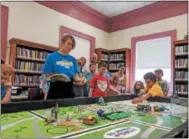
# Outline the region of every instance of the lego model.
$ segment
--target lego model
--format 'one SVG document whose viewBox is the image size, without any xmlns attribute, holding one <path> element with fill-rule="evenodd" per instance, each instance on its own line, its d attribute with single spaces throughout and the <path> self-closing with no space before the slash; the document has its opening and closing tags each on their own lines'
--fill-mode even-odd
<svg viewBox="0 0 189 139">
<path fill-rule="evenodd" d="M 58 111 L 59 113 L 58 107 L 58 103 L 56 103 L 55 107 L 51 108 L 51 117 L 44 120 L 49 124 L 50 123 L 52 123 L 57 122 L 58 118 Z"/>
<path fill-rule="evenodd" d="M 126 118 L 131 116 L 131 112 L 125 112 L 119 111 L 121 112 L 109 113 L 105 114 L 104 117 L 109 120 L 113 120 L 112 121 Z"/>
<path fill-rule="evenodd" d="M 150 105 L 137 105 L 137 110 L 140 111 L 147 112 L 151 112 L 152 109 Z"/>
<path fill-rule="evenodd" d="M 89 117 L 83 119 L 83 124 L 92 125 L 96 124 L 97 121 L 96 118 L 91 115 L 87 116 Z"/>
<path fill-rule="evenodd" d="M 72 119 L 72 115 L 70 114 L 68 114 L 65 120 L 66 121 L 71 121 Z"/>
<path fill-rule="evenodd" d="M 103 117 L 104 113 L 104 110 L 100 109 L 97 111 L 98 116 Z"/>
<path fill-rule="evenodd" d="M 166 110 L 170 110 L 163 105 L 157 105 L 153 107 L 155 112 L 164 112 Z"/>
</svg>

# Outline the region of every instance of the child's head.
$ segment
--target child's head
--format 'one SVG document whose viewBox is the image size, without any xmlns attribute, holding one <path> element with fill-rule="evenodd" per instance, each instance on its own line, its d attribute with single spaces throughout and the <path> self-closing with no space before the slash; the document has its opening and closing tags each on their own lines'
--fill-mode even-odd
<svg viewBox="0 0 189 139">
<path fill-rule="evenodd" d="M 107 67 L 106 63 L 102 62 L 101 61 L 98 65 L 98 71 L 100 75 L 104 75 L 106 71 Z"/>
<path fill-rule="evenodd" d="M 134 87 L 135 91 L 136 90 L 144 89 L 144 85 L 143 85 L 142 81 L 136 81 Z"/>
<path fill-rule="evenodd" d="M 96 69 L 96 64 L 95 63 L 91 63 L 89 66 L 89 69 L 91 73 L 95 73 Z"/>
<path fill-rule="evenodd" d="M 157 80 L 161 80 L 163 75 L 163 70 L 161 69 L 157 69 L 156 68 L 155 73 Z"/>
<path fill-rule="evenodd" d="M 4 85 L 8 80 L 10 76 L 7 72 L 1 72 L 1 85 Z"/>
<path fill-rule="evenodd" d="M 14 73 L 14 69 L 8 64 L 4 63 L 6 64 L 1 64 L 1 85 L 3 85 L 8 81 L 10 76 Z"/>
<path fill-rule="evenodd" d="M 154 73 L 153 72 L 149 72 L 145 74 L 143 78 L 144 78 L 145 82 L 147 87 L 150 88 L 156 83 L 156 77 Z"/>
<path fill-rule="evenodd" d="M 81 57 L 78 59 L 78 63 L 80 66 L 84 66 L 86 63 L 86 58 L 85 57 Z"/>
<path fill-rule="evenodd" d="M 125 70 L 125 66 L 124 65 L 120 65 L 119 68 L 119 72 L 122 72 L 122 74 Z"/>
<path fill-rule="evenodd" d="M 112 84 L 114 85 L 118 85 L 119 81 L 119 78 L 116 74 L 112 76 Z"/>
</svg>

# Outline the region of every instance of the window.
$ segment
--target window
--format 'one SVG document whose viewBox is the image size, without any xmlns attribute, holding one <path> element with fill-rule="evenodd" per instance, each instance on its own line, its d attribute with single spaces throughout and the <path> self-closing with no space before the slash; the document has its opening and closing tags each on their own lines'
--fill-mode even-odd
<svg viewBox="0 0 189 139">
<path fill-rule="evenodd" d="M 166 79 L 170 85 L 171 81 L 171 38 L 169 37 L 163 37 L 165 38 L 151 39 L 152 40 L 138 41 L 136 44 L 136 55 L 135 76 L 135 80 L 139 80 L 144 81 L 143 78 L 144 74 L 148 72 L 154 72 L 155 69 L 161 69 L 165 72 L 164 73 L 163 79 Z"/>
</svg>

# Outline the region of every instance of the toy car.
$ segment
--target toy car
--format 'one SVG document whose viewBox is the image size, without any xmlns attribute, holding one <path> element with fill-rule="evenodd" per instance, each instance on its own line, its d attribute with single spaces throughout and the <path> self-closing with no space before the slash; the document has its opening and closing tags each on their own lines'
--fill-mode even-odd
<svg viewBox="0 0 189 139">
<path fill-rule="evenodd" d="M 152 110 L 150 105 L 137 105 L 137 109 L 138 111 L 149 112 Z"/>
</svg>

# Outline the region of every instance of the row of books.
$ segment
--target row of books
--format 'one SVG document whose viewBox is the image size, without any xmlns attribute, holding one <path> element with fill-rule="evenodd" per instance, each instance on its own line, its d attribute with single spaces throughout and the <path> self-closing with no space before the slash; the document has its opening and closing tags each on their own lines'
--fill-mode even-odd
<svg viewBox="0 0 189 139">
<path fill-rule="evenodd" d="M 184 71 L 176 71 L 175 79 L 176 77 L 176 79 L 180 79 L 187 80 L 188 78 L 188 72 Z"/>
<path fill-rule="evenodd" d="M 175 51 L 176 55 L 183 54 L 189 53 L 188 52 L 188 45 L 182 45 L 184 46 L 179 46 L 175 48 Z"/>
<path fill-rule="evenodd" d="M 120 54 L 114 54 L 110 55 L 110 61 L 124 60 L 124 54 L 122 53 Z"/>
<path fill-rule="evenodd" d="M 23 57 L 35 59 L 40 59 L 45 60 L 46 59 L 49 52 L 45 51 L 35 50 L 25 48 L 19 47 L 17 47 L 17 57 Z"/>
<path fill-rule="evenodd" d="M 179 94 L 183 94 L 187 93 L 188 95 L 188 85 L 175 85 L 175 92 Z"/>
<path fill-rule="evenodd" d="M 39 85 L 40 81 L 39 83 L 39 77 L 41 77 L 36 75 L 32 76 L 28 76 L 20 74 L 18 75 L 19 74 L 15 74 L 15 83 L 13 84 L 18 85 Z"/>
<path fill-rule="evenodd" d="M 121 62 L 122 63 L 111 63 L 110 62 L 109 67 L 110 71 L 112 69 L 120 69 L 118 68 L 122 65 L 126 65 L 125 64 Z"/>
<path fill-rule="evenodd" d="M 108 61 L 108 55 L 106 54 L 102 54 L 102 55 L 101 59 L 104 60 Z"/>
<path fill-rule="evenodd" d="M 188 66 L 188 59 L 176 59 L 175 62 L 175 67 L 183 67 L 187 68 Z"/>
<path fill-rule="evenodd" d="M 17 71 L 33 71 L 31 72 L 36 71 L 39 72 L 37 71 L 42 71 L 43 67 L 44 67 L 44 63 L 29 62 L 17 60 L 16 63 L 15 67 Z"/>
</svg>

